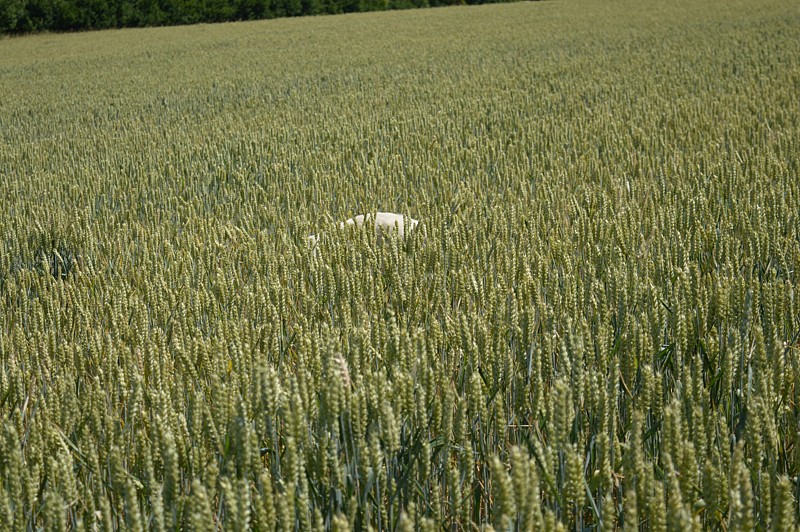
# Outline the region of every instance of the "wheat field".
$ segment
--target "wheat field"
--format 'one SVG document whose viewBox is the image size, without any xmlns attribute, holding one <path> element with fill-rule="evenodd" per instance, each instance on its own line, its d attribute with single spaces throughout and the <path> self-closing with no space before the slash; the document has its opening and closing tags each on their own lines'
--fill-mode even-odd
<svg viewBox="0 0 800 532">
<path fill-rule="evenodd" d="M 0 530 L 653 530 L 798 530 L 800 469 L 800 176 L 800 9 L 781 0 L 674 2 L 562 0 L 166 28 L 0 38 Z M 421 221 L 415 230 L 381 239 L 368 230 L 336 231 L 339 221 L 376 210 L 404 213 Z M 315 254 L 306 239 L 321 230 L 329 234 Z"/>
</svg>

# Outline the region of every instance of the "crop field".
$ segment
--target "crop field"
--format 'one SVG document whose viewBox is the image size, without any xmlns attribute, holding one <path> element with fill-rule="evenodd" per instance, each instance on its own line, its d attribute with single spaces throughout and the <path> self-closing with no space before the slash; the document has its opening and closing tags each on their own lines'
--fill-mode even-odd
<svg viewBox="0 0 800 532">
<path fill-rule="evenodd" d="M 674 1 L 555 1 L 0 39 L 0 530 L 567 530 L 798 530 L 800 446 L 800 11 L 792 0 Z M 337 226 L 339 221 L 376 210 L 404 213 L 421 221 L 403 236 Z M 311 250 L 308 235 L 322 235 Z"/>
</svg>

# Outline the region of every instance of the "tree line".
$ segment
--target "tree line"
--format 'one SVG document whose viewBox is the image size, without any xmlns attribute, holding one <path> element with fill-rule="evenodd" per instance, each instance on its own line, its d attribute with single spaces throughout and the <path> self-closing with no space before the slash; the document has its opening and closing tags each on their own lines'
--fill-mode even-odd
<svg viewBox="0 0 800 532">
<path fill-rule="evenodd" d="M 190 24 L 197 23 L 264 19 L 280 17 L 356 12 L 441 6 L 445 5 L 490 3 L 498 0 L 0 0 L 0 33 L 24 33 L 42 31 L 69 31 L 132 27 Z"/>
</svg>

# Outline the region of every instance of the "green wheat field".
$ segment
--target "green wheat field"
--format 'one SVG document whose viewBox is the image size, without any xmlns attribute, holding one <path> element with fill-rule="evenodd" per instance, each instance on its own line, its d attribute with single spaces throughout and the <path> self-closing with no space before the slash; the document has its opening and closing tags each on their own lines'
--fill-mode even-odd
<svg viewBox="0 0 800 532">
<path fill-rule="evenodd" d="M 800 455 L 800 11 L 792 0 L 720 1 L 562 0 L 211 25 L 0 38 L 0 530 L 566 530 L 798 530 Z M 338 227 L 338 221 L 377 210 L 413 215 L 421 224 L 403 237 Z M 326 235 L 316 249 L 307 244 L 311 233 Z"/>
</svg>

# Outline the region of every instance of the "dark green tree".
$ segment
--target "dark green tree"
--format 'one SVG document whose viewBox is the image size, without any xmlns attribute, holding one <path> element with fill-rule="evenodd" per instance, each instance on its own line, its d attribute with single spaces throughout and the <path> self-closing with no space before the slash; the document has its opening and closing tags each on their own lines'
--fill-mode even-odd
<svg viewBox="0 0 800 532">
<path fill-rule="evenodd" d="M 0 33 L 5 32 L 12 32 L 17 30 L 17 25 L 19 21 L 25 13 L 25 0 L 0 0 Z"/>
<path fill-rule="evenodd" d="M 388 0 L 360 0 L 359 5 L 359 11 L 365 12 L 368 11 L 380 11 L 389 9 L 390 4 Z"/>
<path fill-rule="evenodd" d="M 117 27 L 129 27 L 138 25 L 138 20 L 140 19 L 140 15 L 138 7 L 136 4 L 135 0 L 119 0 L 116 4 L 116 13 Z"/>
<path fill-rule="evenodd" d="M 229 0 L 206 0 L 203 11 L 201 15 L 203 22 L 221 22 L 233 19 L 236 11 L 234 3 Z"/>
<path fill-rule="evenodd" d="M 302 0 L 302 15 L 315 15 L 325 13 L 325 0 Z"/>
<path fill-rule="evenodd" d="M 501 0 L 0 0 L 0 33 L 20 33 L 42 31 L 67 31 L 111 28 L 191 24 L 195 23 L 261 19 L 278 17 L 402 9 L 455 4 L 492 2 Z"/>
<path fill-rule="evenodd" d="M 79 0 L 75 3 L 78 7 L 79 19 L 76 29 L 101 29 L 113 27 L 117 25 L 115 2 L 112 0 Z"/>
</svg>

